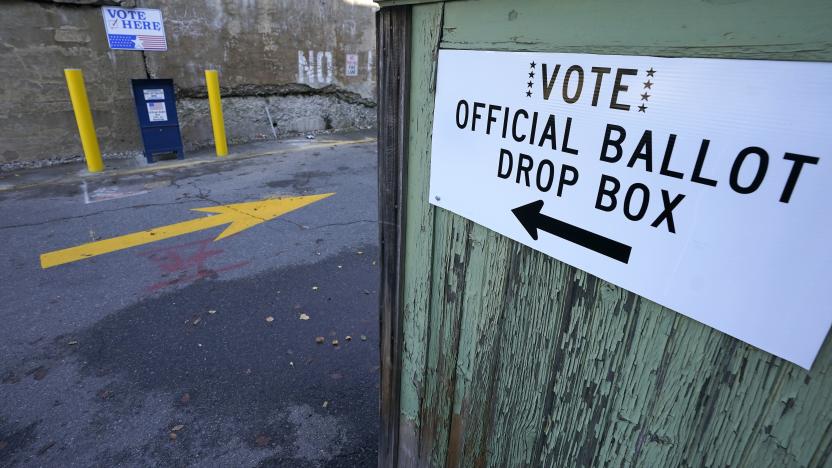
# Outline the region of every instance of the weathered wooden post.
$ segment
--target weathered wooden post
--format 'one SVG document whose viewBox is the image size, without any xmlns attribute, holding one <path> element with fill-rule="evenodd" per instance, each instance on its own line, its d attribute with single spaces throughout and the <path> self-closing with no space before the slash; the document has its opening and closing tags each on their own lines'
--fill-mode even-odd
<svg viewBox="0 0 832 468">
<path fill-rule="evenodd" d="M 832 4 L 824 0 L 720 2 L 598 0 L 594 2 L 378 0 L 379 169 L 382 258 L 382 381 L 380 466 L 832 466 L 832 348 L 827 337 L 832 311 L 825 296 L 832 273 L 832 225 L 825 187 L 832 178 L 832 146 L 825 135 L 832 124 Z"/>
</svg>

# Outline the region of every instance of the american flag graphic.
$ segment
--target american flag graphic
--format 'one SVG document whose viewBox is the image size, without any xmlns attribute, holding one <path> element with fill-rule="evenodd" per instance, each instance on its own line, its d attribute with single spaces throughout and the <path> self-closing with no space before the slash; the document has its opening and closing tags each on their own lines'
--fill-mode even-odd
<svg viewBox="0 0 832 468">
<path fill-rule="evenodd" d="M 146 50 L 150 50 L 167 51 L 166 36 L 137 35 L 109 34 L 108 38 L 111 49 Z"/>
</svg>

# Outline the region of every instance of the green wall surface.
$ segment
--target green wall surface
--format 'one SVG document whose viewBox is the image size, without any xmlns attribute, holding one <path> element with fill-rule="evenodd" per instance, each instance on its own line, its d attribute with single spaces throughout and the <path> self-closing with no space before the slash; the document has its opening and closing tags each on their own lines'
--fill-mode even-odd
<svg viewBox="0 0 832 468">
<path fill-rule="evenodd" d="M 810 372 L 629 292 L 526 247 L 463 218 L 427 204 L 437 49 L 444 48 L 790 60 L 832 60 L 832 1 L 717 0 L 700 1 L 618 0 L 499 1 L 481 0 L 413 5 L 413 23 L 406 198 L 402 321 L 403 325 L 399 458 L 400 466 L 684 466 L 733 467 L 832 466 L 832 346 L 828 337 Z"/>
</svg>

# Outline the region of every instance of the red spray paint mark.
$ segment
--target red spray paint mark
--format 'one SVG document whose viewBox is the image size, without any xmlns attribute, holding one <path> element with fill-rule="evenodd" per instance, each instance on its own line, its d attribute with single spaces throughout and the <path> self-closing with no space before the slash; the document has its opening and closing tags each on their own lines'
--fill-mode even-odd
<svg viewBox="0 0 832 468">
<path fill-rule="evenodd" d="M 141 252 L 139 256 L 149 259 L 157 265 L 163 278 L 174 277 L 152 284 L 145 289 L 149 292 L 155 292 L 168 287 L 189 284 L 201 279 L 208 278 L 216 279 L 220 273 L 240 268 L 250 263 L 248 260 L 235 263 L 212 266 L 206 265 L 208 260 L 224 253 L 224 249 L 210 247 L 214 245 L 213 238 L 212 238 Z"/>
</svg>

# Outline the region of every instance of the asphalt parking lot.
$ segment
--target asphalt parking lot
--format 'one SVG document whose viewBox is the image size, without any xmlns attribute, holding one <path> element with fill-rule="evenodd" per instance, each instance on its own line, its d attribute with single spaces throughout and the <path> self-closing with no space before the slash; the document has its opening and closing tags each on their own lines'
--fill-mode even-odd
<svg viewBox="0 0 832 468">
<path fill-rule="evenodd" d="M 0 174 L 0 294 L 4 300 L 0 313 L 0 466 L 366 466 L 375 464 L 378 427 L 378 246 L 376 168 L 376 142 L 366 133 L 263 143 L 233 149 L 237 153 L 220 161 L 205 155 L 149 166 L 122 165 L 92 177 L 74 166 Z M 254 220 L 229 237 L 216 238 L 233 224 L 205 221 L 229 205 L 286 197 L 331 194 L 281 214 Z M 96 251 L 60 265 L 44 265 L 41 255 L 81 246 Z"/>
</svg>

